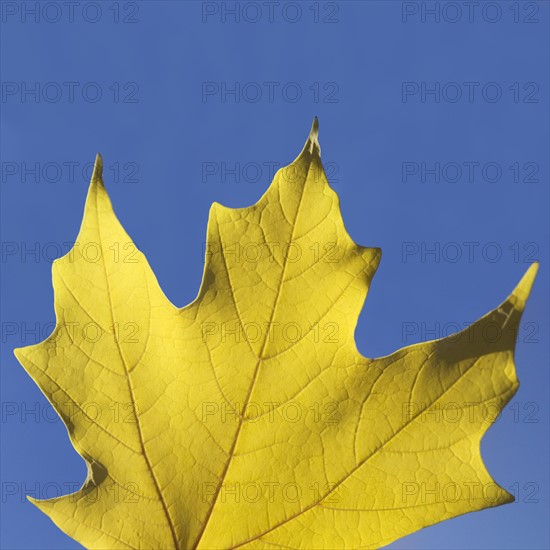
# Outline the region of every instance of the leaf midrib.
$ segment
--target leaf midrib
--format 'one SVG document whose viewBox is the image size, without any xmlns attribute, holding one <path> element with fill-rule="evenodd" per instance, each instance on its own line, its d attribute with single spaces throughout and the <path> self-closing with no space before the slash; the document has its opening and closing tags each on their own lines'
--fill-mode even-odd
<svg viewBox="0 0 550 550">
<path fill-rule="evenodd" d="M 242 408 L 236 433 L 223 471 L 210 508 L 205 518 L 203 526 L 191 548 L 197 549 L 207 529 L 228 471 L 233 459 L 235 450 L 244 424 L 244 414 L 248 405 L 259 373 L 260 367 L 263 361 L 263 355 L 271 333 L 271 329 L 278 305 L 285 278 L 286 269 L 288 264 L 288 254 L 284 257 L 284 261 L 273 307 L 265 337 L 258 355 L 251 382 Z M 295 231 L 298 221 L 307 182 L 313 158 L 310 157 L 296 212 L 296 215 L 291 229 L 290 242 L 293 241 Z M 230 277 L 229 269 L 227 269 L 228 280 Z M 224 254 L 222 246 L 220 254 Z"/>
<path fill-rule="evenodd" d="M 174 545 L 175 550 L 179 550 L 179 544 L 174 524 L 152 465 L 148 456 L 142 431 L 142 427 L 136 406 L 136 402 L 129 369 L 121 349 L 119 340 L 115 338 L 116 346 L 125 371 L 127 386 L 136 420 L 136 428 L 142 453 L 153 482 L 166 518 Z M 103 260 L 102 264 L 106 283 L 107 293 L 109 304 L 109 309 L 113 326 L 115 326 L 115 318 L 111 295 L 109 279 L 105 262 Z M 101 231 L 101 224 L 99 214 L 99 194 L 101 185 L 96 181 L 95 201 L 96 199 L 96 216 L 98 231 L 99 241 L 102 242 Z"/>
</svg>

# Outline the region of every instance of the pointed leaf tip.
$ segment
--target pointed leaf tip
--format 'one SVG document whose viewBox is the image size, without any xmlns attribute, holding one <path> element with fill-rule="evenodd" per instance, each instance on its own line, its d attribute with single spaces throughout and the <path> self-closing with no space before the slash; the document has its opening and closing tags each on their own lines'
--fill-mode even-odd
<svg viewBox="0 0 550 550">
<path fill-rule="evenodd" d="M 527 270 L 512 293 L 510 297 L 517 309 L 523 310 L 526 302 L 529 296 L 537 274 L 539 266 L 539 262 L 534 262 Z"/>
<path fill-rule="evenodd" d="M 310 132 L 310 138 L 316 138 L 318 137 L 319 129 L 319 123 L 317 115 L 316 117 L 315 115 Z"/>
<path fill-rule="evenodd" d="M 103 183 L 102 179 L 103 167 L 103 163 L 102 158 L 100 153 L 97 153 L 94 165 L 94 167 L 91 180 L 92 182 L 97 181 L 101 183 Z"/>
<path fill-rule="evenodd" d="M 318 138 L 319 130 L 319 126 L 318 117 L 315 115 L 312 125 L 304 150 L 308 151 L 312 155 L 316 153 L 320 156 L 321 152 L 320 146 Z"/>
</svg>

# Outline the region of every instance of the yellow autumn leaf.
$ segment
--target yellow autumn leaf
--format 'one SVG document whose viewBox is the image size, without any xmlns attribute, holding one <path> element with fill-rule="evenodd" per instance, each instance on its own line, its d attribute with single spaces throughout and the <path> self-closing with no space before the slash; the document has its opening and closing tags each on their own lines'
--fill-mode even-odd
<svg viewBox="0 0 550 550">
<path fill-rule="evenodd" d="M 464 513 L 510 502 L 514 499 L 491 479 L 480 456 L 480 440 L 496 415 L 487 416 L 487 410 L 499 411 L 519 387 L 512 359 L 518 324 L 538 266 L 533 265 L 508 299 L 460 335 L 407 347 L 385 357 L 370 360 L 359 354 L 354 339 L 355 325 L 380 257 L 380 249 L 357 246 L 345 231 L 336 194 L 329 186 L 321 164 L 316 120 L 303 151 L 291 165 L 279 171 L 265 195 L 252 207 L 233 209 L 213 204 L 209 218 L 203 283 L 195 301 L 180 310 L 166 299 L 144 255 L 138 251 L 115 216 L 102 180 L 102 162 L 98 155 L 86 203 L 83 223 L 73 250 L 52 265 L 57 328 L 44 343 L 15 350 L 19 360 L 63 418 L 75 449 L 88 463 L 88 476 L 81 490 L 71 495 L 33 502 L 66 533 L 88 548 L 202 549 L 305 549 L 376 548 L 421 528 Z"/>
</svg>

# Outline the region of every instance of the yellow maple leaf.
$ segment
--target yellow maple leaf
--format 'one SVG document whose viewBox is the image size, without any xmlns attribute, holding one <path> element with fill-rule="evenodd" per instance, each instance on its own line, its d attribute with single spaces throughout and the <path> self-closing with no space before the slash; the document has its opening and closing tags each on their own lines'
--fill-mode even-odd
<svg viewBox="0 0 550 550">
<path fill-rule="evenodd" d="M 91 549 L 374 548 L 444 519 L 514 500 L 489 475 L 480 456 L 480 440 L 494 418 L 487 418 L 487 406 L 499 412 L 519 387 L 512 358 L 518 325 L 538 266 L 533 265 L 507 300 L 460 335 L 404 348 L 386 357 L 368 360 L 359 354 L 354 339 L 355 325 L 380 257 L 380 249 L 357 246 L 345 231 L 336 194 L 329 186 L 321 164 L 316 120 L 303 151 L 291 165 L 279 171 L 265 195 L 250 208 L 229 209 L 214 203 L 209 218 L 203 283 L 195 301 L 180 310 L 166 299 L 145 257 L 139 252 L 115 216 L 102 180 L 102 162 L 98 156 L 87 199 L 83 222 L 74 249 L 52 265 L 57 328 L 45 342 L 15 351 L 19 360 L 63 418 L 76 451 L 87 461 L 89 474 L 81 490 L 71 495 L 33 502 L 71 537 Z"/>
</svg>

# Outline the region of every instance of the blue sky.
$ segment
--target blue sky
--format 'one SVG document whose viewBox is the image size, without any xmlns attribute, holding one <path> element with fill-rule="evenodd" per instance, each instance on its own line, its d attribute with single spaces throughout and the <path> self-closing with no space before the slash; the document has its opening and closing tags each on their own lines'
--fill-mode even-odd
<svg viewBox="0 0 550 550">
<path fill-rule="evenodd" d="M 98 150 L 104 155 L 106 182 L 117 214 L 140 249 L 145 252 L 167 296 L 179 306 L 194 299 L 201 279 L 203 248 L 208 209 L 214 200 L 234 207 L 252 204 L 267 189 L 273 169 L 289 163 L 300 151 L 314 115 L 319 115 L 321 147 L 330 182 L 340 195 L 344 219 L 351 236 L 361 244 L 383 248 L 383 256 L 355 334 L 360 352 L 373 358 L 406 345 L 444 335 L 480 317 L 503 300 L 535 258 L 542 265 L 521 325 L 515 357 L 521 388 L 482 442 L 483 457 L 494 479 L 519 496 L 514 504 L 454 519 L 399 540 L 390 548 L 548 548 L 549 437 L 548 268 L 549 145 L 549 4 L 545 2 L 491 2 L 469 7 L 466 2 L 278 2 L 116 2 L 39 3 L 3 2 L 1 46 L 2 112 L 2 347 L 1 546 L 10 549 L 79 549 L 22 495 L 54 496 L 74 489 L 85 477 L 85 465 L 71 446 L 62 423 L 53 418 L 41 393 L 15 360 L 11 349 L 42 340 L 54 320 L 50 260 L 66 252 L 79 229 L 91 164 Z"/>
</svg>

